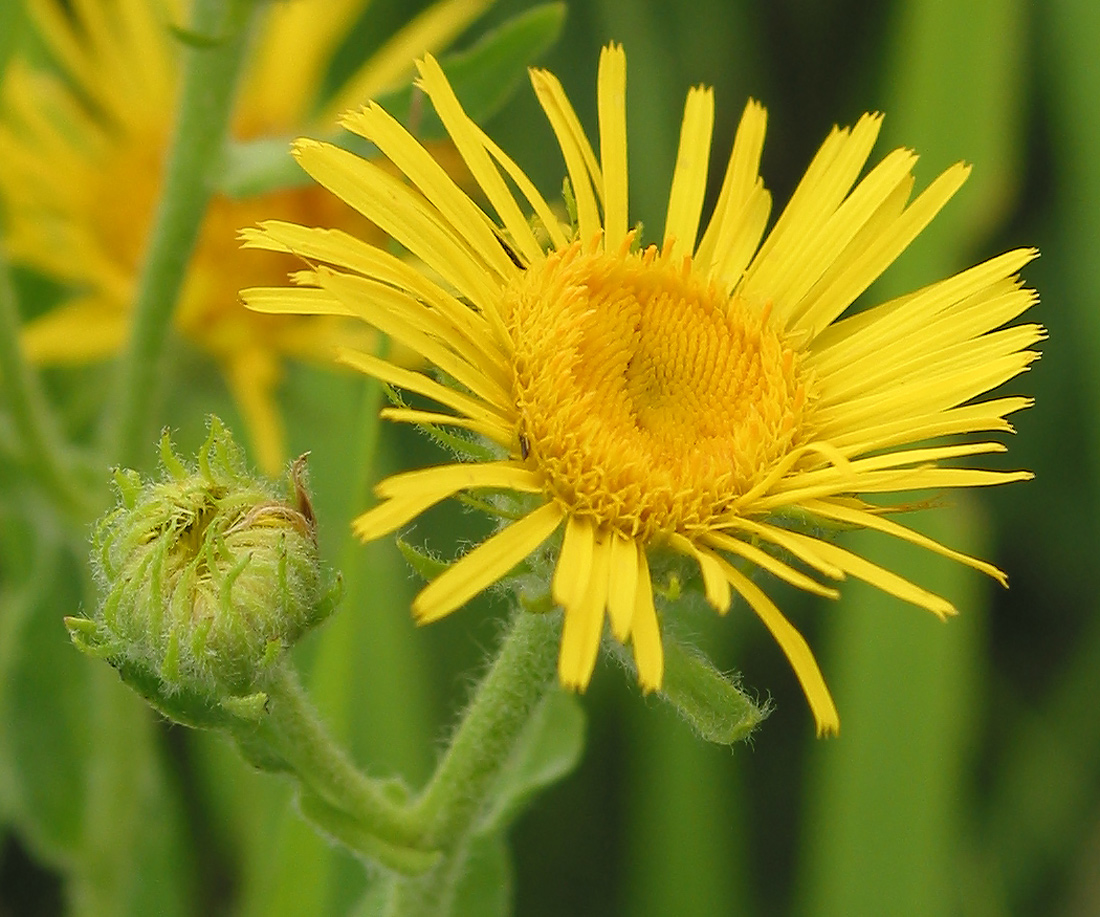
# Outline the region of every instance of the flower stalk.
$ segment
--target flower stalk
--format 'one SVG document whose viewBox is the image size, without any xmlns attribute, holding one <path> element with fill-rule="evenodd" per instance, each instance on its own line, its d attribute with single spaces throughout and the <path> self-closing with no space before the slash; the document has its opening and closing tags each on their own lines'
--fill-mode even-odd
<svg viewBox="0 0 1100 917">
<path fill-rule="evenodd" d="M 300 807 L 304 815 L 324 832 L 333 836 L 357 852 L 366 854 L 399 873 L 415 874 L 423 872 L 439 858 L 425 841 L 421 823 L 404 803 L 406 794 L 401 785 L 369 778 L 360 771 L 324 728 L 292 669 L 282 665 L 265 686 L 266 712 L 253 729 L 243 725 L 234 732 L 243 749 L 256 764 L 264 760 L 286 764 L 301 784 Z"/>
<path fill-rule="evenodd" d="M 395 917 L 441 917 L 449 913 L 458 882 L 462 877 L 469 845 L 477 829 L 479 816 L 488 809 L 503 770 L 542 700 L 555 682 L 556 659 L 562 618 L 557 614 L 536 614 L 519 611 L 513 614 L 509 630 L 492 665 L 479 686 L 431 780 L 414 805 L 413 812 L 424 833 L 424 842 L 444 853 L 440 861 L 424 876 L 401 879 L 393 887 L 387 913 Z"/>
<path fill-rule="evenodd" d="M 162 195 L 155 216 L 137 289 L 130 340 L 119 369 L 113 409 L 106 414 L 105 440 L 111 461 L 128 466 L 137 465 L 143 443 L 147 442 L 169 325 L 222 160 L 238 75 L 247 45 L 248 25 L 259 3 L 255 0 L 194 0 L 190 29 L 180 37 L 188 43 L 176 125 L 168 157 Z"/>
</svg>

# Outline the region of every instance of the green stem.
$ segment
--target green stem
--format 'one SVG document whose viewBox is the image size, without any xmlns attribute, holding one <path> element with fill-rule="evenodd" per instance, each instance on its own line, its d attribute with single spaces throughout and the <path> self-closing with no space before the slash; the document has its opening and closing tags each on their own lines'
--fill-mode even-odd
<svg viewBox="0 0 1100 917">
<path fill-rule="evenodd" d="M 503 770 L 530 719 L 554 682 L 561 615 L 518 612 L 513 617 L 511 628 L 493 664 L 479 686 L 433 778 L 418 799 L 414 810 L 417 821 L 424 825 L 426 844 L 445 853 L 439 864 L 424 876 L 399 880 L 394 887 L 387 914 L 403 917 L 440 917 L 448 913 L 470 840 L 476 830 L 478 817 L 486 810 Z"/>
<path fill-rule="evenodd" d="M 52 411 L 42 390 L 38 375 L 24 359 L 20 346 L 20 318 L 6 254 L 0 249 L 0 382 L 5 390 L 12 421 L 21 443 L 21 457 L 29 471 L 33 473 L 64 509 L 83 517 L 90 506 L 90 497 L 76 477 L 68 460 L 67 447 L 60 436 Z"/>
<path fill-rule="evenodd" d="M 554 681 L 559 644 L 560 615 L 518 612 L 513 617 L 511 629 L 477 692 L 433 777 L 416 804 L 417 817 L 427 826 L 427 838 L 433 846 L 447 847 L 468 831 L 488 800 L 489 793 L 528 721 Z"/>
<path fill-rule="evenodd" d="M 386 794 L 382 784 L 363 775 L 330 736 L 312 707 L 292 669 L 284 666 L 267 687 L 268 707 L 260 727 L 260 737 L 289 764 L 305 789 L 337 810 L 347 813 L 373 834 L 395 846 L 423 848 L 422 833 L 406 807 Z"/>
<path fill-rule="evenodd" d="M 111 460 L 127 467 L 135 467 L 146 443 L 151 441 L 152 416 L 168 329 L 215 182 L 215 172 L 223 155 L 236 83 L 247 42 L 248 24 L 258 0 L 193 0 L 191 25 L 186 37 L 185 62 L 177 120 L 167 162 L 162 196 L 156 213 L 135 300 L 130 341 L 118 372 L 113 414 L 107 416 L 106 442 Z"/>
</svg>

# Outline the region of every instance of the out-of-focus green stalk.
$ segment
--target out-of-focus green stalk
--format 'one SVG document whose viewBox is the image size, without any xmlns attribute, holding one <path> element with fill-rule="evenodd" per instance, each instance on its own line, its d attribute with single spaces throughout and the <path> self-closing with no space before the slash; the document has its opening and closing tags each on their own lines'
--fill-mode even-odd
<svg viewBox="0 0 1100 917">
<path fill-rule="evenodd" d="M 59 434 L 54 417 L 42 390 L 37 374 L 24 359 L 19 342 L 20 323 L 15 293 L 5 252 L 0 248 L 0 383 L 15 430 L 21 442 L 21 457 L 30 472 L 35 475 L 65 510 L 83 517 L 90 505 L 89 495 L 75 476 L 67 455 L 67 448 Z"/>
<path fill-rule="evenodd" d="M 840 739 L 813 749 L 798 913 L 805 915 L 888 913 L 915 917 L 962 909 L 973 879 L 965 865 L 964 815 L 971 788 L 967 776 L 978 712 L 974 697 L 980 688 L 981 620 L 993 585 L 965 567 L 871 533 L 858 533 L 859 553 L 955 602 L 961 616 L 945 625 L 861 584 L 845 583 L 840 607 L 830 612 L 830 647 L 822 663 L 836 696 L 842 719 Z M 1018 0 L 967 0 L 949 5 L 932 0 L 907 0 L 897 6 L 883 97 L 877 100 L 885 112 L 886 148 L 904 144 L 919 152 L 918 190 L 954 161 L 971 161 L 975 171 L 957 196 L 887 274 L 873 301 L 918 288 L 974 262 L 975 247 L 1007 212 L 1020 165 L 1020 105 L 1024 67 L 1023 4 Z M 981 526 L 965 495 L 951 495 L 951 505 L 914 518 L 913 524 L 940 542 L 980 557 L 988 554 Z M 1026 380 L 1011 392 L 1027 391 Z"/>
<path fill-rule="evenodd" d="M 140 467 L 142 450 L 151 439 L 152 414 L 169 326 L 214 184 L 214 171 L 220 164 L 239 71 L 247 41 L 249 22 L 259 0 L 194 0 L 190 27 L 180 38 L 188 45 L 173 140 L 168 156 L 162 194 L 156 212 L 137 289 L 130 340 L 119 369 L 113 403 L 105 419 L 105 443 L 110 461 L 126 467 Z"/>
</svg>

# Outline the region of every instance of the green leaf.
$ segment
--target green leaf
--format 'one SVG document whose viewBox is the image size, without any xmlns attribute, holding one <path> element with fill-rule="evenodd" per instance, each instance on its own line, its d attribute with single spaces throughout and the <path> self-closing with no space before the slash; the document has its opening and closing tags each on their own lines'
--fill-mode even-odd
<svg viewBox="0 0 1100 917">
<path fill-rule="evenodd" d="M 542 55 L 558 39 L 564 20 L 566 6 L 562 3 L 547 3 L 519 14 L 485 35 L 468 50 L 448 56 L 439 62 L 467 114 L 476 122 L 482 123 L 502 108 L 521 83 L 531 63 Z M 409 87 L 383 95 L 377 101 L 394 117 L 407 124 L 416 119 L 411 128 L 422 140 L 440 139 L 446 135 L 435 113 L 414 108 L 419 91 Z"/>
<path fill-rule="evenodd" d="M 173 23 L 168 23 L 168 30 L 180 43 L 189 48 L 199 50 L 209 50 L 223 45 L 227 39 L 223 36 L 205 34 Z"/>
<path fill-rule="evenodd" d="M 575 768 L 583 754 L 586 720 L 583 708 L 575 695 L 559 689 L 549 694 L 543 701 L 527 726 L 523 737 L 502 774 L 490 809 L 483 817 L 478 827 L 478 834 L 502 834 L 529 801 L 541 790 L 559 781 Z"/>
<path fill-rule="evenodd" d="M 673 706 L 699 736 L 707 741 L 727 745 L 747 738 L 753 730 L 770 712 L 767 705 L 758 705 L 739 688 L 736 680 L 722 673 L 699 650 L 680 645 L 666 634 L 664 641 L 665 667 L 663 687 L 658 696 Z"/>
<path fill-rule="evenodd" d="M 468 50 L 443 57 L 439 62 L 468 115 L 480 124 L 501 109 L 520 85 L 528 67 L 554 43 L 560 33 L 565 13 L 564 3 L 548 3 L 521 13 L 486 34 Z M 290 154 L 290 136 L 228 144 L 217 181 L 217 189 L 232 197 L 244 197 L 311 183 L 311 179 L 300 169 Z M 376 101 L 424 141 L 443 139 L 446 135 L 442 124 L 419 90 L 407 86 L 381 95 Z M 374 146 L 347 132 L 341 131 L 325 138 L 368 159 L 379 155 Z"/>
<path fill-rule="evenodd" d="M 416 573 L 428 582 L 434 579 L 448 568 L 450 564 L 444 561 L 422 549 L 412 545 L 400 537 L 396 537 L 396 544 L 403 557 Z"/>
<path fill-rule="evenodd" d="M 0 608 L 0 800 L 38 856 L 58 866 L 70 862 L 81 844 L 86 797 L 84 765 L 91 747 L 86 706 L 88 691 L 88 662 L 69 644 L 62 618 L 64 610 L 75 610 L 80 602 L 80 575 L 71 557 L 56 549 L 41 555 L 25 589 L 5 595 Z"/>
<path fill-rule="evenodd" d="M 455 889 L 455 895 L 450 912 L 453 917 L 508 917 L 512 912 L 514 878 L 510 852 L 506 842 L 500 833 L 475 837 L 465 853 L 462 875 Z"/>
</svg>

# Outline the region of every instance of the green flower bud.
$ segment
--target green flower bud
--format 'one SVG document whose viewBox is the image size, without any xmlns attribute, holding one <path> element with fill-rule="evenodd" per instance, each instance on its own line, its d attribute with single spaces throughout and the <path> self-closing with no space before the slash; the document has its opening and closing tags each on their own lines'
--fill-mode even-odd
<svg viewBox="0 0 1100 917">
<path fill-rule="evenodd" d="M 212 416 L 209 435 L 192 468 L 175 455 L 167 432 L 162 436 L 161 455 L 165 473 L 161 480 L 144 482 L 135 471 L 117 470 L 114 479 L 120 503 L 97 523 L 93 535 L 92 567 L 100 588 L 101 602 L 93 617 L 68 620 L 71 635 L 80 648 L 108 659 L 126 680 L 169 716 L 196 725 L 216 725 L 220 719 L 257 716 L 263 709 L 265 679 L 290 646 L 335 609 L 340 583 L 324 576 L 318 555 L 314 516 L 303 481 L 305 455 L 292 464 L 284 489 L 248 474 L 242 452 L 222 423 Z"/>
</svg>

